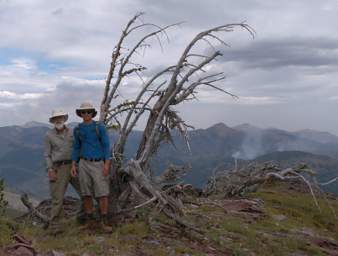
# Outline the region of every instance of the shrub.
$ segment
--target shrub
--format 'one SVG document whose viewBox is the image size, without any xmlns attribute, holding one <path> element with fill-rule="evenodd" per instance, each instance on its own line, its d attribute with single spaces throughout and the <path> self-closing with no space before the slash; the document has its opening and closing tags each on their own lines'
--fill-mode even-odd
<svg viewBox="0 0 338 256">
<path fill-rule="evenodd" d="M 2 179 L 0 179 L 0 215 L 2 215 L 3 214 L 8 203 L 5 199 L 4 196 L 4 180 Z"/>
</svg>

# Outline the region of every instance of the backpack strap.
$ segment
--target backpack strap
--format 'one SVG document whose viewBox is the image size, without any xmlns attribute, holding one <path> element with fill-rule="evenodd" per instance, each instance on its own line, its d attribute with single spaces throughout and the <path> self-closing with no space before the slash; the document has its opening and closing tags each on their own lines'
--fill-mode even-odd
<svg viewBox="0 0 338 256">
<path fill-rule="evenodd" d="M 75 133 L 81 144 L 82 138 L 81 140 L 80 128 L 80 124 L 79 124 L 74 128 L 75 132 Z"/>
<path fill-rule="evenodd" d="M 102 143 L 102 139 L 99 129 L 99 122 L 94 121 L 95 123 L 95 127 L 96 135 L 100 143 L 101 145 Z M 80 124 L 78 124 L 75 128 L 75 133 L 81 143 L 82 140 L 80 130 Z"/>
<path fill-rule="evenodd" d="M 99 129 L 99 122 L 95 121 L 95 128 L 97 137 L 100 143 L 102 144 L 102 140 L 101 135 Z"/>
</svg>

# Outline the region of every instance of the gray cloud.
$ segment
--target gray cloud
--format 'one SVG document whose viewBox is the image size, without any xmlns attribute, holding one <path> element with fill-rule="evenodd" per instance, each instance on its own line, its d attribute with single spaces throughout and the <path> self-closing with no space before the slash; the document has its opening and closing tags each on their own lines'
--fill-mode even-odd
<svg viewBox="0 0 338 256">
<path fill-rule="evenodd" d="M 337 66 L 338 64 L 337 60 L 338 56 L 338 39 L 326 38 L 276 38 L 274 39 L 256 40 L 245 47 L 241 48 L 237 48 L 235 47 L 225 52 L 222 60 L 228 62 L 239 62 L 242 68 L 258 68 L 267 69 L 285 67 L 291 66 L 308 67 L 333 66 Z"/>
<path fill-rule="evenodd" d="M 70 121 L 78 121 L 78 120 L 75 114 L 75 109 L 84 101 L 91 101 L 97 106 L 103 91 L 103 81 L 95 81 L 67 79 L 60 82 L 53 90 L 39 94 L 16 94 L 12 92 L 0 92 L 0 96 L 1 102 L 7 103 L 7 106 L 0 107 L 4 110 L 9 111 L 10 113 L 2 111 L 3 118 L 9 118 L 14 123 L 20 124 L 32 120 L 47 122 L 49 116 L 53 109 L 58 108 L 62 108 L 68 112 L 70 116 Z M 1 123 L 4 125 L 7 123 Z"/>
<path fill-rule="evenodd" d="M 338 41 L 334 21 L 338 10 L 337 2 L 327 0 L 272 1 L 254 0 L 231 1 L 227 0 L 187 0 L 183 1 L 173 0 L 164 1 L 146 0 L 118 0 L 76 1 L 13 0 L 0 2 L 0 29 L 5 35 L 0 42 L 0 125 L 19 123 L 32 120 L 45 121 L 53 108 L 62 106 L 71 113 L 82 100 L 90 99 L 98 105 L 102 92 L 102 88 L 110 60 L 111 51 L 126 21 L 137 11 L 146 11 L 145 21 L 164 25 L 181 21 L 187 21 L 183 25 L 169 31 L 170 43 L 164 43 L 164 53 L 157 44 L 143 56 L 135 59 L 149 66 L 148 75 L 162 67 L 175 63 L 184 47 L 198 31 L 221 24 L 246 20 L 257 32 L 256 39 L 251 40 L 249 35 L 241 31 L 219 35 L 230 44 L 232 48 L 224 48 L 216 45 L 225 55 L 211 67 L 216 71 L 224 71 L 228 78 L 220 86 L 239 96 L 241 100 L 235 101 L 227 96 L 216 93 L 207 88 L 201 88 L 199 95 L 201 101 L 178 108 L 184 116 L 197 127 L 204 127 L 220 121 L 235 125 L 239 123 L 248 122 L 260 126 L 277 126 L 288 129 L 307 128 L 315 128 L 332 131 L 338 134 L 338 123 L 330 120 L 338 106 L 338 73 L 337 69 Z M 135 91 L 135 81 L 131 78 L 134 82 L 120 90 L 125 98 L 130 97 Z M 195 51 L 203 51 L 209 46 L 200 44 Z M 135 42 L 130 40 L 128 46 Z M 70 117 L 77 121 L 75 115 Z"/>
</svg>

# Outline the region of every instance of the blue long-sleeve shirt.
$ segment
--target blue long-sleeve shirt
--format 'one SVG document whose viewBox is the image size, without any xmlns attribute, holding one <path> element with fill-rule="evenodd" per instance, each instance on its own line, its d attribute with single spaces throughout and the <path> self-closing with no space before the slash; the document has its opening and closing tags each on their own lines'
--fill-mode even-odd
<svg viewBox="0 0 338 256">
<path fill-rule="evenodd" d="M 78 161 L 80 157 L 96 159 L 101 159 L 106 160 L 111 159 L 111 154 L 109 138 L 104 124 L 94 121 L 88 124 L 84 123 L 79 124 L 79 126 L 75 128 L 73 134 L 74 134 L 74 138 L 72 154 L 72 161 Z"/>
</svg>

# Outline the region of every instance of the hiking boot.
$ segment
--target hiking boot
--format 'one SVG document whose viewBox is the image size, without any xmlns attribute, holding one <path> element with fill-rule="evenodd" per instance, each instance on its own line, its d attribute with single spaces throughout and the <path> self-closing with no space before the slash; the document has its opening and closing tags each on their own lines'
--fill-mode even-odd
<svg viewBox="0 0 338 256">
<path fill-rule="evenodd" d="M 86 214 L 85 220 L 83 224 L 84 224 L 83 229 L 85 229 L 92 230 L 97 228 L 97 222 L 93 214 Z"/>
<path fill-rule="evenodd" d="M 87 220 L 87 217 L 85 213 L 81 212 L 77 214 L 76 219 L 77 223 L 81 225 L 85 224 Z"/>
<path fill-rule="evenodd" d="M 105 233 L 112 233 L 112 227 L 109 222 L 108 216 L 106 215 L 101 215 L 99 225 L 100 230 L 104 232 Z"/>
<path fill-rule="evenodd" d="M 88 220 L 87 220 L 84 226 L 84 228 L 91 231 L 97 229 L 98 225 L 96 220 L 94 219 L 90 219 Z"/>
<path fill-rule="evenodd" d="M 112 233 L 113 229 L 112 231 L 112 226 L 111 226 L 106 223 L 104 222 L 106 221 L 101 220 L 99 223 L 98 227 L 100 228 L 98 229 L 104 233 L 108 234 Z"/>
</svg>

